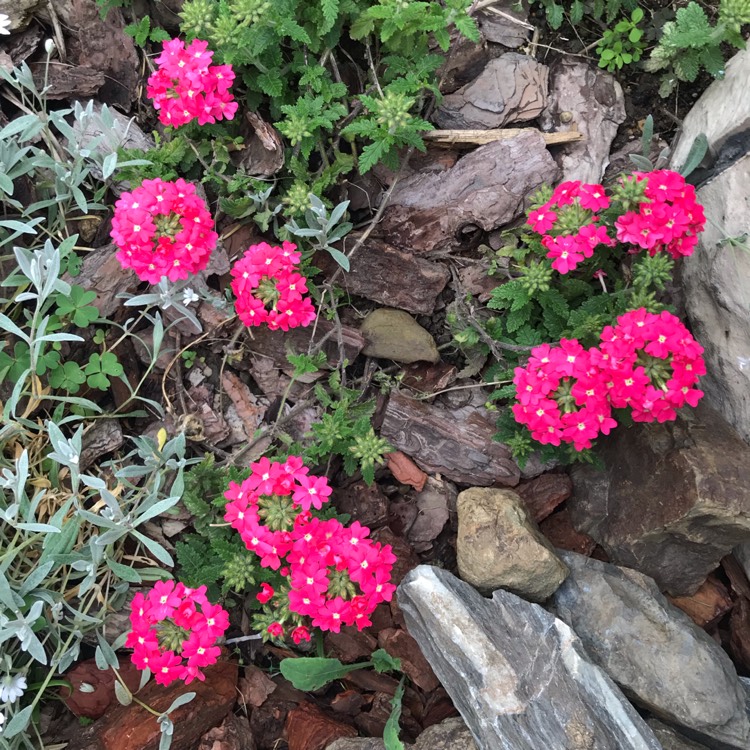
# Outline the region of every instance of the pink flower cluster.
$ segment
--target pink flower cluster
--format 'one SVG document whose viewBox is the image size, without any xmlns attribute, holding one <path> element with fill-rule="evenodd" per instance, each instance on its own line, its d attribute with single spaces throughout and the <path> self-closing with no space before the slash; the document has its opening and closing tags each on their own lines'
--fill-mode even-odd
<svg viewBox="0 0 750 750">
<path fill-rule="evenodd" d="M 229 624 L 228 613 L 219 605 L 211 605 L 205 595 L 206 586 L 191 590 L 180 583 L 167 581 L 156 583 L 146 596 L 141 593 L 136 594 L 131 604 L 130 620 L 132 629 L 126 640 L 126 646 L 133 649 L 132 660 L 138 669 L 150 669 L 157 683 L 167 685 L 177 680 L 184 680 L 187 685 L 195 679 L 206 680 L 201 669 L 216 662 L 220 654 L 220 648 L 214 644 L 222 637 Z"/>
<path fill-rule="evenodd" d="M 617 238 L 621 242 L 635 245 L 639 248 L 647 249 L 651 256 L 660 251 L 667 251 L 674 259 L 691 255 L 698 241 L 698 235 L 705 228 L 705 217 L 703 208 L 696 200 L 695 188 L 687 183 L 682 175 L 670 170 L 658 170 L 648 173 L 633 173 L 637 180 L 646 182 L 644 193 L 646 200 L 639 204 L 637 211 L 629 211 L 618 218 L 615 223 Z"/>
<path fill-rule="evenodd" d="M 143 181 L 142 185 L 131 192 L 124 193 L 116 203 L 112 223 L 111 236 L 119 250 L 116 257 L 123 267 L 132 269 L 141 280 L 154 284 L 165 276 L 172 281 L 183 279 L 205 268 L 218 239 L 213 220 L 204 202 L 196 193 L 195 186 L 181 179 L 171 182 L 158 178 Z"/>
<path fill-rule="evenodd" d="M 676 410 L 687 404 L 695 406 L 703 394 L 696 386 L 705 369 L 701 347 L 677 317 L 666 311 L 654 315 L 641 308 L 619 316 L 616 326 L 608 326 L 602 332 L 600 346 L 586 350 L 575 340 L 562 340 L 558 346 L 544 345 L 535 348 L 525 368 L 515 368 L 516 402 L 512 408 L 516 421 L 527 426 L 535 440 L 543 444 L 559 445 L 563 442 L 572 444 L 576 450 L 588 449 L 599 434 L 607 434 L 618 424 L 612 416 L 612 409 L 630 408 L 635 422 L 669 421 L 676 418 Z"/>
<path fill-rule="evenodd" d="M 286 331 L 292 328 L 308 326 L 315 318 L 315 310 L 307 294 L 306 278 L 298 272 L 301 255 L 294 244 L 285 241 L 280 248 L 264 242 L 251 246 L 235 264 L 231 272 L 233 279 L 230 286 L 236 297 L 235 306 L 241 322 L 250 327 L 266 323 L 271 330 L 280 329 Z"/>
<path fill-rule="evenodd" d="M 390 581 L 391 568 L 396 559 L 390 546 L 374 542 L 368 538 L 369 530 L 356 522 L 347 527 L 334 518 L 323 520 L 311 515 L 310 508 L 320 509 L 332 493 L 326 478 L 311 476 L 299 457 L 291 456 L 284 463 L 270 462 L 264 458 L 251 466 L 252 474 L 241 484 L 231 483 L 225 495 L 227 501 L 225 519 L 239 532 L 248 549 L 259 555 L 263 567 L 279 570 L 287 581 L 278 593 L 266 583 L 256 597 L 273 612 L 273 601 L 296 616 L 291 636 L 294 641 L 309 640 L 309 628 L 301 622 L 303 617 L 310 618 L 311 625 L 325 631 L 339 632 L 342 625 L 356 625 L 360 630 L 372 624 L 369 616 L 380 602 L 391 600 L 395 587 Z M 284 622 L 275 620 L 268 627 L 268 634 L 275 638 L 284 635 Z M 289 523 L 280 524 L 274 509 L 287 508 Z"/>
<path fill-rule="evenodd" d="M 568 181 L 560 184 L 554 191 L 549 201 L 529 213 L 528 222 L 534 231 L 542 235 L 542 243 L 548 251 L 547 257 L 552 259 L 552 267 L 563 275 L 573 270 L 584 260 L 591 257 L 599 245 L 611 246 L 615 244 L 608 234 L 606 226 L 597 224 L 601 220 L 596 213 L 609 207 L 610 201 L 603 186 L 595 184 L 583 184 L 579 181 Z M 576 212 L 576 222 L 577 230 L 574 234 L 556 227 L 558 220 L 567 207 Z M 555 234 L 548 233 L 556 229 Z"/>
<path fill-rule="evenodd" d="M 181 126 L 195 119 L 202 125 L 224 119 L 232 120 L 238 107 L 229 90 L 235 77 L 231 65 L 210 65 L 214 52 L 207 50 L 207 41 L 195 40 L 186 47 L 182 40 L 175 39 L 164 42 L 162 54 L 155 60 L 159 67 L 149 78 L 147 84 L 147 95 L 153 99 L 155 109 L 159 111 L 159 119 L 164 125 Z"/>
<path fill-rule="evenodd" d="M 658 170 L 648 173 L 634 172 L 633 176 L 638 202 L 637 210 L 624 210 L 620 197 L 633 198 L 631 182 L 628 197 L 625 180 L 613 192 L 613 198 L 607 195 L 603 185 L 574 181 L 564 182 L 555 189 L 549 201 L 529 213 L 528 223 L 536 233 L 540 234 L 553 268 L 563 274 L 573 271 L 583 260 L 591 257 L 598 245 L 613 246 L 616 242 L 607 232 L 611 226 L 611 214 L 620 208 L 620 214 L 614 221 L 616 241 L 636 246 L 631 252 L 647 249 L 651 255 L 664 250 L 674 258 L 691 255 L 697 243 L 697 236 L 705 227 L 705 218 L 702 206 L 696 202 L 695 190 L 679 173 L 669 170 Z M 608 212 L 609 216 L 600 216 L 600 212 Z"/>
</svg>

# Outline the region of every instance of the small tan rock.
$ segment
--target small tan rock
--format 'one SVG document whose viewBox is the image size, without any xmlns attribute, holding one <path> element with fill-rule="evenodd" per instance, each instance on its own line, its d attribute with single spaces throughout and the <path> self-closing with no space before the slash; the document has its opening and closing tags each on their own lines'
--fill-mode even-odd
<svg viewBox="0 0 750 750">
<path fill-rule="evenodd" d="M 412 363 L 418 361 L 439 362 L 440 356 L 432 336 L 405 311 L 386 308 L 379 308 L 367 315 L 360 330 L 367 343 L 362 352 L 369 357 L 388 359 L 403 363 Z"/>
<path fill-rule="evenodd" d="M 458 494 L 457 505 L 458 515 L 457 560 L 460 577 L 485 594 L 503 588 L 532 601 L 541 602 L 547 599 L 566 578 L 568 571 L 528 516 L 521 497 L 512 490 L 474 487 Z"/>
</svg>

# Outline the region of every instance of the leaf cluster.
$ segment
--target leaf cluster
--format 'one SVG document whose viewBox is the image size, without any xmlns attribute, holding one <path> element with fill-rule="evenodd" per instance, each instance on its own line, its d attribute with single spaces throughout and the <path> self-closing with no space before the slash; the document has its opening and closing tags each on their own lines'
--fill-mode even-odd
<svg viewBox="0 0 750 750">
<path fill-rule="evenodd" d="M 745 49 L 745 41 L 741 32 L 743 26 L 750 24 L 750 2 L 746 0 L 721 0 L 717 24 L 712 24 L 702 6 L 693 1 L 678 9 L 674 20 L 664 24 L 661 37 L 646 64 L 646 69 L 652 72 L 662 71 L 660 95 L 666 97 L 674 91 L 678 81 L 689 82 L 695 81 L 702 69 L 718 79 L 724 75 L 725 62 L 723 48 L 729 45 L 739 49 Z"/>
</svg>

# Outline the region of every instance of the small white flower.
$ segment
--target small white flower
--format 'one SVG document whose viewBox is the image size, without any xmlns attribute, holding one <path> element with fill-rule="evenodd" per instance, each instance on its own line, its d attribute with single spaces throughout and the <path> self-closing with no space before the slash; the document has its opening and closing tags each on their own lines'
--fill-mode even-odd
<svg viewBox="0 0 750 750">
<path fill-rule="evenodd" d="M 198 302 L 200 298 L 191 288 L 185 288 L 183 291 L 183 304 L 188 307 L 191 303 Z"/>
<path fill-rule="evenodd" d="M 3 677 L 0 681 L 0 702 L 14 702 L 20 698 L 24 693 L 27 687 L 26 676 L 19 674 L 12 676 L 8 674 Z"/>
<path fill-rule="evenodd" d="M 0 13 L 0 34 L 5 35 L 10 35 L 10 30 L 11 20 L 8 15 Z"/>
<path fill-rule="evenodd" d="M 44 43 L 45 52 L 48 56 L 52 55 L 56 49 L 56 45 L 53 39 L 49 38 Z"/>
</svg>

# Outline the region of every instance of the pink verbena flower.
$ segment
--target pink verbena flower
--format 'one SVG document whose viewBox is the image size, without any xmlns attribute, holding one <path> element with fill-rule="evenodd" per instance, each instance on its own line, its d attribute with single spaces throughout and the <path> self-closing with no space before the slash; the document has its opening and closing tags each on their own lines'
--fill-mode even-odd
<svg viewBox="0 0 750 750">
<path fill-rule="evenodd" d="M 306 278 L 299 273 L 298 266 L 300 256 L 294 244 L 285 241 L 280 248 L 264 242 L 250 247 L 241 259 L 237 261 L 231 271 L 233 278 L 231 286 L 236 298 L 235 307 L 242 322 L 249 327 L 267 324 L 271 330 L 286 330 L 309 325 L 315 318 L 315 310 L 307 294 Z"/>
<path fill-rule="evenodd" d="M 264 620 L 263 629 L 269 637 L 282 637 L 287 619 L 296 627 L 290 632 L 293 641 L 308 640 L 308 625 L 336 632 L 343 626 L 352 625 L 361 629 L 371 624 L 369 617 L 380 602 L 391 600 L 395 587 L 389 580 L 395 557 L 390 547 L 369 540 L 369 529 L 356 522 L 347 528 L 334 518 L 323 520 L 312 515 L 310 508 L 320 509 L 329 499 L 331 490 L 325 477 L 311 476 L 298 457 L 291 456 L 283 464 L 263 459 L 252 465 L 252 474 L 240 485 L 232 483 L 225 494 L 228 501 L 225 518 L 239 533 L 248 549 L 261 557 L 261 566 L 278 570 L 285 582 L 274 590 L 266 583 L 255 597 L 268 608 L 270 619 Z M 287 598 L 288 612 L 280 618 L 276 609 L 282 596 Z"/>
<path fill-rule="evenodd" d="M 633 173 L 636 178 L 646 182 L 644 190 L 644 201 L 638 205 L 638 210 L 628 211 L 616 220 L 615 225 L 618 240 L 641 249 L 646 249 L 651 256 L 662 251 L 668 252 L 674 259 L 692 254 L 697 243 L 697 237 L 705 227 L 705 215 L 702 207 L 697 201 L 694 187 L 686 183 L 684 178 L 679 173 L 669 170 L 659 170 L 649 173 Z"/>
<path fill-rule="evenodd" d="M 123 267 L 132 269 L 141 280 L 156 284 L 164 277 L 174 281 L 187 278 L 205 268 L 218 239 L 213 220 L 203 200 L 196 193 L 195 186 L 180 179 L 170 182 L 156 178 L 151 180 L 144 180 L 141 186 L 130 192 L 123 193 L 116 203 L 112 223 L 111 236 L 119 250 L 116 256 Z"/>
<path fill-rule="evenodd" d="M 532 350 L 531 356 L 525 368 L 516 368 L 514 380 L 519 400 L 512 408 L 516 421 L 527 426 L 533 438 L 543 444 L 559 445 L 563 442 L 571 443 L 577 451 L 592 447 L 592 441 L 601 433 L 607 433 L 615 424 L 607 397 L 606 373 L 597 365 L 592 350 L 586 350 L 575 340 L 562 339 L 559 346 L 543 345 Z"/>
<path fill-rule="evenodd" d="M 131 603 L 130 621 L 132 629 L 127 637 L 125 645 L 133 649 L 132 660 L 138 669 L 151 669 L 157 683 L 167 685 L 177 680 L 184 680 L 187 685 L 194 679 L 204 680 L 205 676 L 200 669 L 216 662 L 221 651 L 214 643 L 222 637 L 228 626 L 228 613 L 218 605 L 211 605 L 205 595 L 206 587 L 202 586 L 197 589 L 186 588 L 182 583 L 167 581 L 156 583 L 146 596 L 138 592 Z"/>
<path fill-rule="evenodd" d="M 606 226 L 599 224 L 598 211 L 608 208 L 611 203 L 602 185 L 594 184 L 582 184 L 579 180 L 561 183 L 554 191 L 549 201 L 529 213 L 528 222 L 534 231 L 542 236 L 542 243 L 547 250 L 547 257 L 552 260 L 552 268 L 562 274 L 566 274 L 574 270 L 583 260 L 591 257 L 599 245 L 611 246 L 615 243 L 608 235 Z"/>
<path fill-rule="evenodd" d="M 630 311 L 619 317 L 615 326 L 608 326 L 601 333 L 600 353 L 605 358 L 610 402 L 614 408 L 630 407 L 635 422 L 669 421 L 676 418 L 676 410 L 687 404 L 695 407 L 704 393 L 695 387 L 706 370 L 702 356 L 703 349 L 677 317 L 667 311 L 656 314 L 640 309 Z"/>
<path fill-rule="evenodd" d="M 158 68 L 149 78 L 147 84 L 147 95 L 152 99 L 160 121 L 165 125 L 180 126 L 197 119 L 199 126 L 224 119 L 232 120 L 238 107 L 229 91 L 235 76 L 231 65 L 210 65 L 214 53 L 207 49 L 207 41 L 193 40 L 188 46 L 179 38 L 164 42 L 162 53 L 156 60 Z"/>
</svg>

